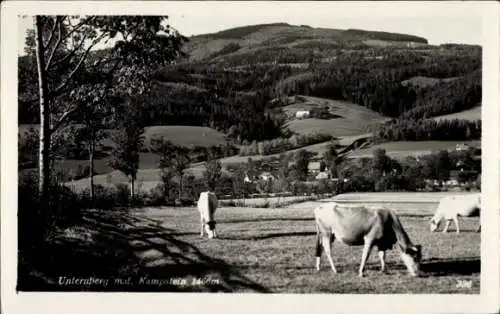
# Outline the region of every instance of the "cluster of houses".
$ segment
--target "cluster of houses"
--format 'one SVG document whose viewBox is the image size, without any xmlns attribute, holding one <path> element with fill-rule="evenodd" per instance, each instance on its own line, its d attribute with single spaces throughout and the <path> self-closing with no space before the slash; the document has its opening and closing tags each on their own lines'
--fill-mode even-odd
<svg viewBox="0 0 500 314">
<path fill-rule="evenodd" d="M 466 173 L 473 175 L 478 173 L 469 173 L 475 171 L 468 170 L 461 167 L 463 163 L 459 160 L 455 166 L 455 170 L 451 171 L 450 175 L 450 179 L 444 182 L 440 182 L 437 180 L 426 180 L 427 186 L 443 186 L 448 188 L 455 187 L 459 187 L 464 186 L 464 183 L 460 183 L 458 178 L 461 174 Z M 309 172 L 311 174 L 314 176 L 315 180 L 326 180 L 337 181 L 339 178 L 332 178 L 329 171 L 320 171 L 320 161 L 311 161 L 308 166 Z M 252 183 L 258 181 L 271 181 L 276 180 L 279 178 L 268 171 L 263 171 L 251 179 L 247 174 L 243 181 L 247 183 Z M 459 152 L 468 150 L 472 147 L 464 143 L 462 144 L 456 144 L 455 150 Z"/>
<path fill-rule="evenodd" d="M 309 173 L 314 175 L 316 180 L 329 179 L 333 181 L 337 181 L 337 178 L 331 178 L 329 171 L 320 171 L 320 161 L 311 161 L 308 166 Z M 252 183 L 256 181 L 268 181 L 277 180 L 278 178 L 269 171 L 264 171 L 252 178 L 247 174 L 244 179 L 244 183 Z"/>
</svg>

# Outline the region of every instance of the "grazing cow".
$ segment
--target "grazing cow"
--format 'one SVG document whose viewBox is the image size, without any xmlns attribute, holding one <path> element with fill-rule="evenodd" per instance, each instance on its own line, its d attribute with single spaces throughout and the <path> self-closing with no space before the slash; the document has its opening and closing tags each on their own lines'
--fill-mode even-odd
<svg viewBox="0 0 500 314">
<path fill-rule="evenodd" d="M 198 209 L 200 213 L 200 219 L 201 223 L 200 232 L 200 237 L 202 238 L 204 234 L 204 229 L 210 239 L 216 237 L 216 233 L 215 228 L 216 222 L 214 219 L 215 212 L 217 208 L 218 201 L 215 193 L 207 191 L 208 192 L 201 192 L 198 202 Z"/>
<path fill-rule="evenodd" d="M 296 118 L 299 119 L 304 119 L 309 117 L 310 113 L 309 111 L 297 111 L 296 114 Z"/>
<path fill-rule="evenodd" d="M 432 233 L 437 230 L 441 221 L 446 219 L 446 225 L 441 232 L 446 233 L 452 220 L 455 222 L 456 228 L 456 233 L 460 232 L 458 216 L 467 217 L 476 217 L 480 215 L 481 199 L 481 194 L 474 194 L 472 195 L 463 195 L 447 196 L 442 198 L 434 215 L 430 221 L 430 229 Z M 475 232 L 480 232 L 481 227 L 480 223 Z"/>
<path fill-rule="evenodd" d="M 322 252 L 322 247 L 328 258 L 332 271 L 337 272 L 331 256 L 331 246 L 336 237 L 342 243 L 352 246 L 357 246 L 364 245 L 361 262 L 358 275 L 362 277 L 365 264 L 373 247 L 377 247 L 381 265 L 381 272 L 385 272 L 385 251 L 392 248 L 396 242 L 400 250 L 401 257 L 409 272 L 413 276 L 418 276 L 419 266 L 421 258 L 421 246 L 413 244 L 409 238 L 398 218 L 392 211 L 383 208 L 377 209 L 373 209 L 362 206 L 344 206 L 334 202 L 330 202 L 315 209 L 315 218 L 317 234 L 316 241 L 316 268 L 319 272 Z"/>
</svg>

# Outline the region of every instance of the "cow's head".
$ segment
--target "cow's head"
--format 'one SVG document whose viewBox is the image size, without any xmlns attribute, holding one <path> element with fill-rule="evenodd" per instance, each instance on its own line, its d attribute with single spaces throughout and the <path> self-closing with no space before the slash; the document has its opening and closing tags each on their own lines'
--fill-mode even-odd
<svg viewBox="0 0 500 314">
<path fill-rule="evenodd" d="M 401 257 L 407 268 L 411 276 L 419 276 L 421 257 L 422 259 L 422 250 L 421 245 L 412 245 L 401 251 Z"/>
<path fill-rule="evenodd" d="M 431 218 L 430 223 L 430 231 L 432 232 L 436 231 L 439 226 L 440 222 L 440 219 L 435 218 L 437 217 L 432 217 L 434 218 Z"/>
<path fill-rule="evenodd" d="M 210 221 L 205 224 L 205 229 L 207 233 L 209 238 L 215 238 L 216 236 L 215 230 L 216 222 L 214 221 Z"/>
</svg>

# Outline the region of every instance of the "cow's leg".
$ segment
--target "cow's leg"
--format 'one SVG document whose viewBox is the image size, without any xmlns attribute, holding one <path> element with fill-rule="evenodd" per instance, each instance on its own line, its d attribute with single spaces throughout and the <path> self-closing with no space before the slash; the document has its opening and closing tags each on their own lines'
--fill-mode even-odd
<svg viewBox="0 0 500 314">
<path fill-rule="evenodd" d="M 200 222 L 200 238 L 203 238 L 204 232 L 204 220 L 202 216 L 201 215 Z"/>
<path fill-rule="evenodd" d="M 451 220 L 446 220 L 445 226 L 442 231 L 444 233 L 446 233 L 448 229 L 450 224 L 451 224 Z"/>
<path fill-rule="evenodd" d="M 333 262 L 331 254 L 331 247 L 333 242 L 335 238 L 333 234 L 329 234 L 331 235 L 324 235 L 322 238 L 322 244 L 326 255 L 329 261 L 331 268 L 334 273 L 337 273 L 336 269 Z"/>
<path fill-rule="evenodd" d="M 385 251 L 381 250 L 380 249 L 378 253 L 381 264 L 381 267 L 380 272 L 385 272 Z"/>
<path fill-rule="evenodd" d="M 319 227 L 316 222 L 316 243 L 315 248 L 316 266 L 316 270 L 319 271 L 320 269 L 321 258 L 322 252 L 322 244 L 321 242 L 322 236 L 321 236 Z"/>
<path fill-rule="evenodd" d="M 453 218 L 454 224 L 455 222 L 456 229 L 456 233 L 459 233 L 460 231 L 459 226 L 458 217 L 456 214 Z"/>
<path fill-rule="evenodd" d="M 358 275 L 359 277 L 363 277 L 363 269 L 364 271 L 365 264 L 369 256 L 373 245 L 372 241 L 367 241 L 365 240 L 364 248 L 363 249 L 362 258 L 360 266 Z"/>
</svg>

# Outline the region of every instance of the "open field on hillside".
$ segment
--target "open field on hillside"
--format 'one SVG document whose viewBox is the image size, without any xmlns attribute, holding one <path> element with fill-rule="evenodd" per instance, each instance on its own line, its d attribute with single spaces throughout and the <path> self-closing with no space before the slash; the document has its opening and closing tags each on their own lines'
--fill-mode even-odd
<svg viewBox="0 0 500 314">
<path fill-rule="evenodd" d="M 419 142 L 409 141 L 391 142 L 374 145 L 368 148 L 356 150 L 350 153 L 348 156 L 350 158 L 373 157 L 373 151 L 378 148 L 382 148 L 386 150 L 387 155 L 394 157 L 419 156 L 433 153 L 443 149 L 447 150 L 454 149 L 457 144 L 465 143 L 474 147 L 480 147 L 482 143 L 478 140 L 471 141 L 417 141 Z"/>
<path fill-rule="evenodd" d="M 156 186 L 160 181 L 160 172 L 158 168 L 158 156 L 151 153 L 141 153 L 140 158 L 140 168 L 137 174 L 138 181 L 141 185 L 140 188 L 146 191 Z M 107 164 L 108 158 L 96 161 L 97 174 L 94 179 L 96 184 L 100 184 L 106 186 L 112 186 L 118 183 L 127 183 L 128 179 L 121 173 L 110 168 Z M 309 151 L 314 152 L 321 156 L 331 142 L 325 142 L 307 146 L 293 150 L 287 151 L 287 153 L 292 153 L 304 148 Z M 247 162 L 249 156 L 232 156 L 220 159 L 224 174 L 228 174 L 224 166 L 235 163 L 243 163 Z M 75 161 L 69 160 L 59 163 L 56 167 L 58 170 L 63 169 L 70 170 L 75 168 L 79 165 L 87 165 L 87 160 L 79 160 Z M 345 146 L 349 145 L 354 141 L 361 138 L 370 137 L 371 133 L 341 137 L 339 139 L 340 145 Z M 186 170 L 186 174 L 190 174 L 197 177 L 201 177 L 205 169 L 203 161 L 202 163 L 196 163 Z M 71 182 L 71 186 L 78 190 L 84 189 L 89 186 L 89 179 L 85 178 Z M 254 160 L 261 160 L 278 157 L 281 154 L 271 154 L 273 155 L 261 156 L 263 155 L 250 156 Z"/>
<path fill-rule="evenodd" d="M 162 136 L 176 145 L 189 146 L 204 146 L 206 147 L 214 145 L 221 145 L 226 143 L 226 138 L 224 134 L 208 127 L 169 125 L 167 126 L 149 126 L 144 129 L 144 141 L 145 145 L 149 145 L 150 141 L 153 136 Z M 31 128 L 38 130 L 40 125 L 36 124 L 21 124 L 19 127 L 19 133 L 22 135 Z M 114 145 L 110 139 L 107 139 L 103 144 L 106 146 L 112 146 Z M 114 132 L 111 130 L 106 130 L 109 132 Z"/>
<path fill-rule="evenodd" d="M 433 86 L 441 82 L 446 83 L 453 81 L 461 77 L 440 78 L 427 77 L 423 76 L 416 76 L 406 80 L 405 80 L 400 83 L 404 86 L 410 85 L 417 86 L 424 88 L 428 87 Z"/>
<path fill-rule="evenodd" d="M 455 119 L 472 120 L 481 120 L 481 108 L 483 108 L 480 105 L 476 106 L 476 107 L 456 113 L 445 115 L 435 117 L 431 118 L 431 119 L 439 121 L 448 119 L 449 120 Z"/>
<path fill-rule="evenodd" d="M 187 146 L 202 146 L 206 147 L 214 145 L 222 145 L 226 143 L 226 138 L 224 134 L 208 127 L 184 126 L 151 126 L 145 128 L 144 139 L 145 146 L 149 147 L 152 136 L 164 136 L 164 138 L 171 141 L 176 145 Z M 153 153 L 144 152 L 140 153 L 139 164 L 139 169 L 154 169 L 158 167 L 159 157 Z M 70 171 L 75 169 L 79 166 L 83 167 L 88 165 L 88 160 L 79 160 L 68 159 L 55 162 L 55 167 L 56 171 Z M 95 172 L 99 174 L 104 174 L 114 171 L 108 165 L 110 158 L 107 157 L 99 159 L 95 159 Z M 22 135 L 31 128 L 38 129 L 39 124 L 21 124 L 19 127 L 19 133 Z M 109 137 L 102 141 L 103 146 L 113 147 L 114 143 Z M 106 183 L 104 178 L 97 177 L 97 182 L 101 182 Z M 151 175 L 145 173 L 146 182 Z M 121 182 L 121 179 L 117 181 L 113 179 L 112 182 Z M 107 130 L 108 133 L 114 132 L 111 130 Z M 158 178 L 158 174 L 155 174 L 155 179 Z"/>
<path fill-rule="evenodd" d="M 218 239 L 199 238 L 199 215 L 195 207 L 177 208 L 142 208 L 129 213 L 104 214 L 88 213 L 85 226 L 95 241 L 91 245 L 83 241 L 73 241 L 72 250 L 58 248 L 61 268 L 54 270 L 53 281 L 57 283 L 56 276 L 63 271 L 67 275 L 77 276 L 92 272 L 104 277 L 109 272 L 117 272 L 126 278 L 132 274 L 132 284 L 126 286 L 110 283 L 106 288 L 90 286 L 89 290 L 236 292 L 313 293 L 479 293 L 480 267 L 480 234 L 473 232 L 478 222 L 478 218 L 466 218 L 461 220 L 462 233 L 456 235 L 453 231 L 446 234 L 428 232 L 428 216 L 423 215 L 425 203 L 407 203 L 398 210 L 401 221 L 411 240 L 423 246 L 422 275 L 416 279 L 408 275 L 396 249 L 386 252 L 387 274 L 379 273 L 380 266 L 376 252 L 372 252 L 365 269 L 365 278 L 358 278 L 357 273 L 361 257 L 361 247 L 350 247 L 335 240 L 332 249 L 332 257 L 339 273 L 335 274 L 329 269 L 326 257 L 322 257 L 322 268 L 319 273 L 314 269 L 315 251 L 315 233 L 313 210 L 320 202 L 309 202 L 286 208 L 270 209 L 220 207 L 216 214 Z M 456 286 L 459 280 L 472 281 L 472 287 L 467 289 Z M 62 259 L 76 257 L 86 263 L 69 263 Z M 76 286 L 62 286 L 54 284 L 51 288 L 73 290 Z M 183 284 L 171 285 L 171 278 L 184 279 Z M 140 281 L 144 277 L 157 279 L 157 283 Z M 193 284 L 193 278 L 203 278 L 203 284 Z M 26 284 L 21 276 L 21 286 Z"/>
<path fill-rule="evenodd" d="M 250 157 L 254 160 L 262 160 L 279 157 L 279 153 L 275 154 L 265 155 L 241 156 L 237 155 L 229 157 L 221 158 L 220 161 L 223 166 L 227 164 L 247 162 L 248 158 Z M 327 147 L 331 144 L 329 140 L 328 142 L 319 143 L 302 147 L 295 149 L 290 150 L 286 152 L 287 154 L 296 152 L 303 149 L 318 154 L 316 155 L 320 156 L 326 151 Z M 338 139 L 339 145 L 343 146 L 347 146 L 351 144 L 356 140 L 363 138 L 368 138 L 372 136 L 372 133 L 366 133 L 362 134 L 349 136 L 340 136 Z M 201 167 L 201 164 L 196 164 L 192 169 Z"/>
<path fill-rule="evenodd" d="M 208 127 L 186 126 L 173 126 L 152 126 L 145 128 L 145 144 L 149 144 L 150 140 L 153 136 L 163 136 L 175 145 L 190 146 L 202 146 L 206 147 L 214 145 L 221 145 L 226 143 L 226 139 L 224 134 Z"/>
<path fill-rule="evenodd" d="M 332 100 L 323 98 L 304 96 L 299 96 L 306 101 L 298 101 L 293 104 L 284 107 L 284 110 L 287 115 L 293 117 L 298 110 L 309 110 L 315 107 L 319 107 L 328 106 L 330 113 L 337 117 L 328 120 L 312 118 L 299 120 L 293 119 L 287 125 L 290 130 L 297 133 L 302 134 L 319 132 L 329 134 L 336 137 L 357 135 L 368 132 L 370 127 L 377 123 L 385 121 L 387 118 L 379 114 L 364 107 L 345 101 Z"/>
<path fill-rule="evenodd" d="M 160 171 L 159 169 L 141 169 L 137 172 L 136 189 L 138 191 L 148 192 L 153 188 L 154 188 L 161 182 Z M 113 187 L 117 184 L 129 184 L 128 178 L 122 173 L 118 171 L 112 171 L 110 172 L 94 176 L 94 184 L 99 184 L 108 187 Z M 68 186 L 78 191 L 88 188 L 90 185 L 90 180 L 86 178 L 66 183 Z M 185 170 L 185 176 L 193 175 L 198 178 L 201 178 L 206 168 L 200 166 L 199 167 L 191 168 Z M 228 174 L 227 170 L 222 169 L 223 174 Z M 176 178 L 172 179 L 176 181 Z"/>
</svg>

